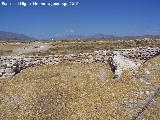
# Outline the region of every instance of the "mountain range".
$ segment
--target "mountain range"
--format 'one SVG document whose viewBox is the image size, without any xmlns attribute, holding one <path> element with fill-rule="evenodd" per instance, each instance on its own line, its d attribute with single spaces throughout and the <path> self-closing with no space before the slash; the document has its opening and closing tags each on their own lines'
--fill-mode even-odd
<svg viewBox="0 0 160 120">
<path fill-rule="evenodd" d="M 133 39 L 131 40 L 136 39 L 150 38 L 155 39 L 160 39 L 160 35 L 150 35 L 134 36 L 119 36 L 109 35 L 101 34 L 87 35 L 71 34 L 69 35 L 67 35 L 56 37 L 44 39 L 47 40 L 63 40 L 78 39 L 101 39 L 116 40 L 128 40 Z M 0 40 L 10 41 L 13 40 L 38 40 L 38 39 L 22 34 L 13 33 L 13 32 L 0 31 Z"/>
<path fill-rule="evenodd" d="M 0 32 L 0 40 L 33 40 L 34 38 L 27 36 L 23 34 L 19 34 L 11 32 L 1 31 Z"/>
<path fill-rule="evenodd" d="M 65 39 L 63 40 L 67 39 L 65 40 L 76 39 L 102 39 L 115 40 L 119 40 L 117 39 L 122 40 L 139 39 L 148 38 L 156 39 L 160 39 L 160 35 L 148 35 L 134 36 L 120 36 L 110 35 L 100 34 L 86 35 L 73 34 L 71 35 L 66 35 L 53 38 L 53 39 L 57 40 L 58 39 Z M 52 39 L 51 37 L 50 39 Z"/>
</svg>

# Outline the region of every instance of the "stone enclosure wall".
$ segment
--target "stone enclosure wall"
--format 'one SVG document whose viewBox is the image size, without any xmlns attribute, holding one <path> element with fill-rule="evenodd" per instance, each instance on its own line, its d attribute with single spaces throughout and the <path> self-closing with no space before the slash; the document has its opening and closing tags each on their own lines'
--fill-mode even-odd
<svg viewBox="0 0 160 120">
<path fill-rule="evenodd" d="M 160 55 L 160 48 L 149 48 L 151 47 L 143 48 L 142 47 L 140 48 L 125 49 L 121 49 L 114 51 L 113 52 L 110 62 L 109 62 L 114 69 L 111 70 L 115 73 L 116 76 L 120 76 L 122 74 L 123 70 L 129 69 L 134 72 L 135 72 L 136 69 L 143 64 L 148 60 L 156 56 Z"/>
<path fill-rule="evenodd" d="M 97 50 L 91 53 L 81 53 L 77 54 L 77 53 L 74 54 L 58 55 L 40 56 L 0 56 L 0 78 L 4 78 L 12 76 L 18 74 L 20 71 L 29 67 L 32 67 L 36 65 L 45 64 L 56 64 L 65 61 L 71 61 L 74 63 L 84 64 L 97 63 L 106 63 L 110 65 L 111 66 L 111 70 L 115 73 L 116 76 L 120 76 L 124 69 L 135 69 L 149 59 L 160 54 L 160 48 L 133 48 L 131 49 L 121 49 L 113 51 L 107 50 Z"/>
</svg>

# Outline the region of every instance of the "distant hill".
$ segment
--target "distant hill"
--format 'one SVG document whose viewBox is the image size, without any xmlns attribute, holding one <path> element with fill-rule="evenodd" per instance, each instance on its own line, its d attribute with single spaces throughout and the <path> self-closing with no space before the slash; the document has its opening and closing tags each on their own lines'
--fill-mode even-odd
<svg viewBox="0 0 160 120">
<path fill-rule="evenodd" d="M 0 40 L 34 40 L 34 38 L 27 36 L 23 34 L 19 34 L 11 32 L 0 31 Z"/>
<path fill-rule="evenodd" d="M 64 39 L 68 40 L 73 39 L 94 39 L 107 38 L 112 38 L 115 36 L 111 35 L 98 34 L 90 35 L 86 35 L 72 34 L 68 34 L 70 35 L 66 35 L 55 37 L 53 38 L 56 39 Z M 51 37 L 50 39 L 52 39 Z"/>
<path fill-rule="evenodd" d="M 101 39 L 116 40 L 127 40 L 142 39 L 146 38 L 155 39 L 160 39 L 160 35 L 149 35 L 135 36 L 119 36 L 109 35 L 101 34 L 87 35 L 83 35 L 74 34 L 70 35 L 66 35 L 52 38 L 54 39 L 58 39 L 56 40 L 61 39 L 65 40 L 76 39 L 94 39 L 92 40 L 97 39 Z M 50 39 L 52 39 L 51 37 Z"/>
<path fill-rule="evenodd" d="M 67 35 L 60 36 L 54 37 L 49 39 L 64 39 L 68 40 L 72 39 L 85 38 L 85 36 L 84 35 L 74 34 L 71 34 Z"/>
<path fill-rule="evenodd" d="M 110 38 L 115 37 L 113 35 L 109 35 L 101 34 L 94 34 L 96 35 L 91 35 L 91 37 L 100 38 Z"/>
<path fill-rule="evenodd" d="M 128 40 L 141 39 L 147 38 L 154 39 L 160 39 L 160 35 L 149 35 L 135 36 L 116 36 L 112 35 L 98 34 L 94 34 L 96 35 L 92 35 L 88 36 L 88 38 L 97 39 L 103 39 L 116 40 Z"/>
</svg>

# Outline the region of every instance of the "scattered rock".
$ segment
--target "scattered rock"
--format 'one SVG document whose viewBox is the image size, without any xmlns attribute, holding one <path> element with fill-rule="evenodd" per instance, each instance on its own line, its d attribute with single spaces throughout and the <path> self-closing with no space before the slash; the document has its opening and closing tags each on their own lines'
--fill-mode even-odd
<svg viewBox="0 0 160 120">
<path fill-rule="evenodd" d="M 19 105 L 21 101 L 19 96 L 11 96 L 10 98 L 10 102 L 15 105 Z"/>
<path fill-rule="evenodd" d="M 98 71 L 98 78 L 101 80 L 106 80 L 106 73 L 105 69 L 100 68 Z"/>
</svg>

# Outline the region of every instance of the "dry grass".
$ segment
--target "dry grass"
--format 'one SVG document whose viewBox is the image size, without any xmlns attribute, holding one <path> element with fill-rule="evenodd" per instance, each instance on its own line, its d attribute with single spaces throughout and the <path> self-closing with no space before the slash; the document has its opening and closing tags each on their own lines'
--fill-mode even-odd
<svg viewBox="0 0 160 120">
<path fill-rule="evenodd" d="M 18 43 L 20 44 L 12 43 L 0 43 L 0 55 L 13 55 L 13 53 L 14 55 L 13 50 L 19 48 L 19 47 L 23 47 L 26 45 L 23 43 Z"/>
<path fill-rule="evenodd" d="M 97 49 L 111 49 L 109 50 L 125 48 L 139 47 L 139 46 L 143 47 L 147 47 L 147 46 L 151 47 L 155 47 L 160 46 L 160 41 L 138 41 L 140 42 L 132 41 L 120 41 L 98 40 L 88 40 L 86 41 L 62 41 L 42 41 L 30 42 L 30 44 L 29 44 L 26 42 L 20 42 L 20 41 L 16 43 L 17 42 L 13 42 L 7 43 L 8 42 L 2 43 L 0 43 L 0 55 L 14 55 L 17 53 L 13 52 L 18 48 L 26 47 L 30 47 L 36 45 L 48 45 L 52 47 L 50 49 L 46 51 L 34 52 L 29 53 L 25 53 L 25 55 L 37 55 L 42 56 L 54 54 L 60 54 L 73 53 L 88 52 L 92 52 Z"/>
<path fill-rule="evenodd" d="M 0 50 L 0 55 L 2 56 L 7 55 L 11 55 L 12 54 L 12 50 Z"/>
<path fill-rule="evenodd" d="M 129 120 L 132 114 L 121 106 L 122 101 L 127 98 L 130 99 L 135 99 L 136 97 L 135 92 L 144 91 L 154 87 L 158 84 L 160 84 L 160 65 L 159 63 L 160 57 L 158 57 L 146 63 L 143 67 L 144 68 L 151 64 L 155 65 L 157 71 L 150 81 L 148 81 L 152 84 L 145 84 L 137 79 L 132 77 L 127 71 L 123 73 L 122 77 L 116 80 L 112 79 L 113 75 L 108 65 L 104 64 L 75 64 L 67 62 L 56 65 L 45 65 L 27 69 L 23 71 L 15 77 L 4 79 L 0 81 L 0 119 L 7 120 L 15 120 L 19 119 L 24 120 L 62 120 L 100 120 Z M 157 102 L 151 106 L 149 110 L 144 113 L 142 117 L 151 120 L 156 120 L 160 117 L 159 112 L 160 101 Z M 101 76 L 101 70 L 105 73 Z M 100 78 L 105 77 L 103 80 Z M 142 71 L 144 69 L 139 69 Z"/>
<path fill-rule="evenodd" d="M 138 41 L 140 42 L 132 41 L 118 41 L 100 40 L 94 41 L 96 40 L 89 40 L 85 41 L 62 41 L 49 41 L 45 43 L 46 42 L 41 42 L 42 45 L 45 44 L 52 46 L 53 47 L 46 51 L 35 52 L 31 53 L 27 53 L 26 55 L 36 55 L 43 56 L 53 54 L 59 54 L 74 53 L 78 53 L 83 52 L 81 53 L 88 52 L 92 52 L 97 49 L 109 49 L 111 50 L 124 48 L 141 47 L 155 47 L 160 46 L 160 41 Z M 31 44 L 34 45 L 34 43 Z"/>
</svg>

